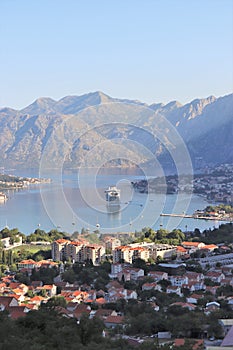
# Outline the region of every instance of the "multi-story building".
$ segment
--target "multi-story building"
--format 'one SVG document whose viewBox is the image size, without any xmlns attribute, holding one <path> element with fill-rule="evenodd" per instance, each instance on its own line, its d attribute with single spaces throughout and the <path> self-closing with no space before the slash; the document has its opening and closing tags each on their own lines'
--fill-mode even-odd
<svg viewBox="0 0 233 350">
<path fill-rule="evenodd" d="M 184 276 L 175 275 L 174 276 L 170 276 L 169 279 L 171 283 L 172 286 L 176 286 L 181 287 L 184 285 L 187 285 L 189 281 L 187 276 L 183 275 Z"/>
<path fill-rule="evenodd" d="M 69 240 L 69 243 L 65 244 L 64 249 L 64 256 L 65 260 L 71 259 L 73 263 L 74 262 L 81 262 L 85 259 L 82 259 L 82 252 L 83 244 L 77 241 L 74 241 L 70 242 Z"/>
<path fill-rule="evenodd" d="M 133 256 L 133 251 L 130 246 L 118 246 L 120 247 L 116 247 L 113 252 L 113 263 L 122 262 L 127 262 L 131 264 L 133 260 L 132 258 Z"/>
<path fill-rule="evenodd" d="M 94 265 L 99 264 L 103 259 L 105 255 L 105 248 L 100 245 L 95 245 L 85 244 L 81 242 L 75 241 L 71 241 L 63 239 L 56 240 L 52 244 L 52 259 L 55 261 L 64 261 L 70 259 L 74 262 L 80 262 L 82 263 L 88 260 L 92 261 Z"/>
<path fill-rule="evenodd" d="M 71 241 L 64 239 L 58 239 L 52 243 L 52 259 L 55 261 L 61 261 L 65 260 L 65 252 L 64 254 L 65 246 Z"/>
<path fill-rule="evenodd" d="M 111 251 L 115 249 L 117 247 L 121 245 L 121 241 L 117 238 L 111 237 L 106 237 L 105 240 L 105 247 L 106 251 Z"/>
<path fill-rule="evenodd" d="M 104 258 L 105 254 L 105 249 L 103 246 L 95 244 L 91 245 L 88 245 L 84 247 L 84 261 L 89 260 L 91 260 L 92 261 L 94 265 L 98 265 Z"/>
<path fill-rule="evenodd" d="M 186 242 L 182 242 L 182 246 L 187 250 L 189 254 L 196 252 L 197 250 L 202 248 L 206 245 L 204 243 L 200 242 L 188 242 L 184 241 Z"/>
<path fill-rule="evenodd" d="M 134 260 L 139 258 L 147 262 L 150 258 L 154 260 L 158 257 L 160 257 L 163 259 L 168 259 L 172 257 L 176 252 L 176 246 L 172 246 L 167 244 L 156 244 L 152 243 L 144 244 L 139 243 L 137 244 L 130 244 L 127 246 L 122 246 L 116 247 L 113 251 L 113 261 L 114 263 L 121 262 L 126 262 L 131 264 Z"/>
</svg>

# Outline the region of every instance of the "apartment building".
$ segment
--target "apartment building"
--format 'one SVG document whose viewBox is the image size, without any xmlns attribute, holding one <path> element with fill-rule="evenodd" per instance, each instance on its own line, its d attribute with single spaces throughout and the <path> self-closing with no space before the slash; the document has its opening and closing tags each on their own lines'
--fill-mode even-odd
<svg viewBox="0 0 233 350">
<path fill-rule="evenodd" d="M 167 244 L 153 244 L 155 243 L 143 244 L 140 243 L 136 244 L 130 244 L 127 246 L 122 246 L 116 247 L 113 251 L 113 262 L 115 263 L 122 262 L 126 262 L 131 264 L 133 261 L 139 258 L 147 262 L 150 258 L 156 261 L 157 257 L 160 257 L 163 259 L 167 259 L 171 258 L 173 254 L 176 254 L 176 246 L 172 246 Z"/>
<path fill-rule="evenodd" d="M 111 251 L 113 250 L 117 247 L 121 245 L 121 241 L 117 238 L 112 237 L 108 236 L 109 237 L 106 237 L 104 241 L 105 241 L 105 247 L 106 251 L 109 250 L 107 251 Z"/>
<path fill-rule="evenodd" d="M 64 261 L 69 259 L 73 262 L 80 262 L 82 263 L 88 260 L 92 261 L 94 265 L 98 265 L 104 258 L 105 254 L 105 249 L 103 246 L 94 244 L 92 245 L 77 241 L 71 241 L 63 239 L 56 240 L 52 244 L 52 259 L 55 261 Z"/>
</svg>

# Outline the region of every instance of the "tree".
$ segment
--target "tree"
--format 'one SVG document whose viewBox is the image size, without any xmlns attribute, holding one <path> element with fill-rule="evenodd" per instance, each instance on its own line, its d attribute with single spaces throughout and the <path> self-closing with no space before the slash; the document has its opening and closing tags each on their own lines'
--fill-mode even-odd
<svg viewBox="0 0 233 350">
<path fill-rule="evenodd" d="M 162 239 L 167 237 L 168 231 L 164 229 L 159 229 L 156 234 L 156 239 L 158 240 L 162 240 Z"/>
<path fill-rule="evenodd" d="M 6 252 L 4 249 L 2 252 L 2 262 L 3 264 L 7 264 L 7 259 Z"/>
<path fill-rule="evenodd" d="M 102 337 L 102 332 L 104 327 L 103 323 L 100 319 L 96 318 L 94 318 L 90 320 L 89 319 L 87 314 L 83 314 L 81 317 L 79 324 L 79 329 L 78 329 L 82 345 L 86 345 L 89 343 L 94 339 L 96 341 L 97 339 Z"/>
<path fill-rule="evenodd" d="M 145 260 L 141 259 L 142 258 L 138 258 L 133 261 L 133 266 L 134 268 L 138 268 L 143 269 L 146 273 L 147 269 L 147 266 Z"/>
<path fill-rule="evenodd" d="M 15 275 L 15 279 L 21 283 L 28 285 L 30 284 L 30 280 L 27 274 L 21 273 L 23 272 L 19 272 Z"/>
<path fill-rule="evenodd" d="M 184 241 L 185 237 L 185 235 L 182 231 L 178 229 L 175 229 L 168 234 L 168 238 L 174 239 L 178 241 L 179 243 L 183 241 Z"/>
<path fill-rule="evenodd" d="M 158 280 L 158 284 L 160 284 L 162 288 L 163 291 L 165 292 L 167 288 L 167 287 L 171 285 L 171 282 L 168 280 L 163 279 L 159 281 Z"/>
<path fill-rule="evenodd" d="M 75 282 L 76 278 L 76 276 L 73 270 L 71 269 L 68 270 L 64 272 L 62 277 L 64 281 L 72 284 Z"/>
<path fill-rule="evenodd" d="M 45 307 L 56 309 L 56 307 L 63 307 L 65 308 L 67 304 L 66 299 L 62 296 L 54 296 L 48 300 L 47 303 L 44 304 L 44 308 Z"/>
<path fill-rule="evenodd" d="M 14 261 L 13 254 L 12 250 L 9 250 L 8 259 L 8 263 L 9 265 L 13 265 Z"/>
</svg>

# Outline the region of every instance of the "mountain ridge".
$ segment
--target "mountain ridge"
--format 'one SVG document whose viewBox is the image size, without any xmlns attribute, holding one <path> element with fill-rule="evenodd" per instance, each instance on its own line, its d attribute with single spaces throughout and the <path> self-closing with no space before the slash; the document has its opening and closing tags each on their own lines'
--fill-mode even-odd
<svg viewBox="0 0 233 350">
<path fill-rule="evenodd" d="M 215 164 L 221 162 L 233 162 L 233 155 L 231 141 L 233 137 L 233 93 L 217 98 L 212 96 L 202 99 L 195 99 L 183 105 L 176 101 L 172 101 L 166 104 L 158 103 L 148 104 L 135 100 L 122 99 L 111 97 L 100 91 L 96 91 L 79 96 L 73 95 L 64 97 L 56 101 L 48 96 L 39 98 L 21 110 L 17 110 L 7 107 L 0 109 L 0 145 L 1 149 L 0 166 L 29 167 L 37 167 L 48 142 L 59 127 L 60 134 L 57 143 L 53 140 L 50 153 L 60 161 L 64 158 L 67 166 L 78 166 L 87 156 L 88 152 L 98 144 L 109 141 L 109 151 L 116 152 L 115 138 L 121 139 L 121 149 L 126 158 L 133 158 L 132 154 L 136 149 L 132 142 L 139 142 L 157 157 L 163 158 L 164 149 L 169 145 L 169 131 L 165 123 L 171 123 L 189 149 L 193 164 L 196 158 L 203 158 L 203 164 Z M 155 134 L 159 126 L 163 138 L 153 142 L 150 133 Z M 142 163 L 147 161 L 144 151 L 134 159 L 140 163 L 140 155 Z M 64 154 L 64 139 L 69 146 L 69 154 Z M 89 161 L 95 163 L 102 157 L 98 155 L 95 159 Z M 83 134 L 89 131 L 90 136 L 85 138 Z M 131 145 L 126 145 L 126 140 L 130 140 Z M 98 127 L 105 124 L 105 128 Z M 83 140 L 78 139 L 82 136 Z"/>
</svg>

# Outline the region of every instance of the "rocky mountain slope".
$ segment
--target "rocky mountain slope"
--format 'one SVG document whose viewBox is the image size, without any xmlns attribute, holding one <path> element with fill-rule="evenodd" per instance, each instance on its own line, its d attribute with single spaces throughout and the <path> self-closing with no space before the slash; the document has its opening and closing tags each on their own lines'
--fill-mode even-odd
<svg viewBox="0 0 233 350">
<path fill-rule="evenodd" d="M 177 150 L 186 145 L 190 153 L 194 166 L 221 163 L 233 163 L 233 94 L 218 98 L 211 96 L 204 99 L 197 99 L 187 104 L 182 105 L 176 101 L 166 104 L 156 103 L 149 106 L 139 101 L 113 98 L 101 92 L 95 92 L 79 96 L 68 96 L 56 101 L 50 98 L 40 98 L 22 110 L 14 110 L 10 108 L 0 109 L 0 166 L 11 167 L 37 167 L 42 163 L 48 167 L 56 167 L 61 166 L 74 167 L 82 165 L 88 166 L 141 164 L 146 163 L 156 155 L 162 163 L 169 160 L 168 154 Z"/>
</svg>

